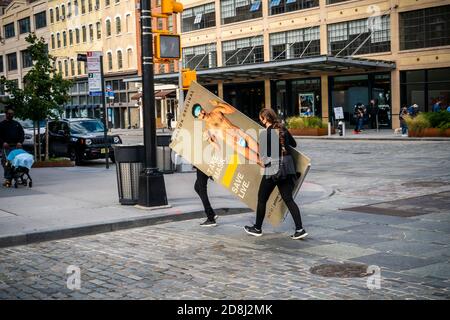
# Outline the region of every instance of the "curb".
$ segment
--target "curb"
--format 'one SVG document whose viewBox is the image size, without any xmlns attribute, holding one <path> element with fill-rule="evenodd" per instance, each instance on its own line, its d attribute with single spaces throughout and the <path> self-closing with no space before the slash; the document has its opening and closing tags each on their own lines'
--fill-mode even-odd
<svg viewBox="0 0 450 320">
<path fill-rule="evenodd" d="M 399 141 L 403 142 L 410 141 L 441 141 L 450 142 L 450 138 L 416 138 L 408 137 L 402 138 L 388 137 L 384 138 L 380 137 L 334 137 L 323 136 L 321 137 L 309 136 L 292 136 L 296 139 L 303 139 L 326 140 L 336 140 L 343 141 L 356 140 L 369 141 L 367 140 L 376 141 Z"/>
<path fill-rule="evenodd" d="M 175 214 L 151 217 L 141 217 L 139 218 L 114 221 L 106 223 L 81 225 L 63 229 L 42 231 L 25 234 L 19 234 L 0 237 L 0 248 L 31 244 L 34 243 L 71 238 L 109 232 L 132 228 L 136 228 L 167 223 L 197 219 L 205 217 L 204 211 L 196 211 L 183 214 Z M 219 215 L 224 216 L 252 212 L 249 208 L 221 208 L 214 211 Z"/>
</svg>

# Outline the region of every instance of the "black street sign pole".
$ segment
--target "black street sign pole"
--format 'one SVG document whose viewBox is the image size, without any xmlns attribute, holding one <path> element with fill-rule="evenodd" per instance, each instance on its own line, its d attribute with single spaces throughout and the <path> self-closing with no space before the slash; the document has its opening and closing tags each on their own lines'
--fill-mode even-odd
<svg viewBox="0 0 450 320">
<path fill-rule="evenodd" d="M 157 149 L 156 140 L 156 129 L 155 108 L 154 85 L 153 37 L 151 23 L 151 9 L 150 0 L 141 0 L 141 34 L 142 56 L 142 91 L 143 113 L 144 147 L 145 153 L 144 164 L 144 168 L 139 177 L 139 194 L 138 205 L 145 207 L 155 207 L 168 205 L 167 198 L 163 174 L 157 169 L 156 153 Z"/>
<path fill-rule="evenodd" d="M 107 138 L 108 126 L 107 119 L 108 121 L 107 115 L 107 111 L 105 95 L 104 71 L 103 68 L 103 52 L 100 56 L 100 63 L 101 83 L 101 88 L 102 92 L 101 94 L 102 104 L 104 112 L 103 118 L 104 122 L 104 135 L 105 151 L 106 169 L 109 169 L 109 144 Z"/>
</svg>

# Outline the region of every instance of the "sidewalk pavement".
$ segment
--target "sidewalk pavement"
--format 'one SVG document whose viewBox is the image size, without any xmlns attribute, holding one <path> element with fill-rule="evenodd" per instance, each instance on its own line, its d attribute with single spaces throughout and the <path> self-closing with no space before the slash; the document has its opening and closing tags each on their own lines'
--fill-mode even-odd
<svg viewBox="0 0 450 320">
<path fill-rule="evenodd" d="M 102 162 L 89 166 L 65 168 L 41 168 L 32 170 L 33 188 L 21 187 L 17 189 L 0 187 L 0 247 L 78 236 L 166 222 L 201 218 L 205 217 L 200 200 L 194 190 L 195 173 L 183 173 L 165 174 L 165 181 L 170 208 L 150 210 L 119 204 L 115 165 L 107 171 Z M 219 185 L 211 182 L 209 188 L 211 203 L 220 215 L 235 214 L 251 211 Z M 328 196 L 333 191 L 317 184 L 305 182 L 300 196 L 302 203 L 310 203 Z"/>
<path fill-rule="evenodd" d="M 354 134 L 352 127 L 346 128 L 346 136 L 341 136 L 337 133 L 331 135 L 319 136 L 295 136 L 295 138 L 302 139 L 315 139 L 346 140 L 370 140 L 393 141 L 450 141 L 450 137 L 404 137 L 399 133 L 395 133 L 394 129 L 379 129 L 378 131 L 375 129 L 367 129 L 358 134 Z M 131 143 L 135 143 L 136 139 L 142 143 L 143 129 L 112 129 L 111 132 L 120 135 L 125 141 L 129 141 Z M 156 134 L 169 134 L 174 131 L 167 129 L 158 129 Z"/>
</svg>

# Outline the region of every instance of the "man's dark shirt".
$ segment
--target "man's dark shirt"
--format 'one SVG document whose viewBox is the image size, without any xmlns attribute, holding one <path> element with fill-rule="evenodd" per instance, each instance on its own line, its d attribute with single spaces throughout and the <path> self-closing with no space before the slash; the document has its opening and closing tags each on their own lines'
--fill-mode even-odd
<svg viewBox="0 0 450 320">
<path fill-rule="evenodd" d="M 14 120 L 3 120 L 0 124 L 0 149 L 5 141 L 7 143 L 11 146 L 15 146 L 18 143 L 23 143 L 24 139 L 24 131 L 20 123 Z"/>
</svg>

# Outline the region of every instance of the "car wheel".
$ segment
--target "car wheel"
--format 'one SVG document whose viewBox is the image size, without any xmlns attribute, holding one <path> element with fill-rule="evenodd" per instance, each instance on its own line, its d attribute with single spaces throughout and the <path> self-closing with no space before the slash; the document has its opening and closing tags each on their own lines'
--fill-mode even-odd
<svg viewBox="0 0 450 320">
<path fill-rule="evenodd" d="M 74 161 L 76 166 L 82 165 L 82 159 L 78 152 L 77 153 L 75 149 L 71 149 L 69 153 L 70 159 L 72 161 Z"/>
</svg>

